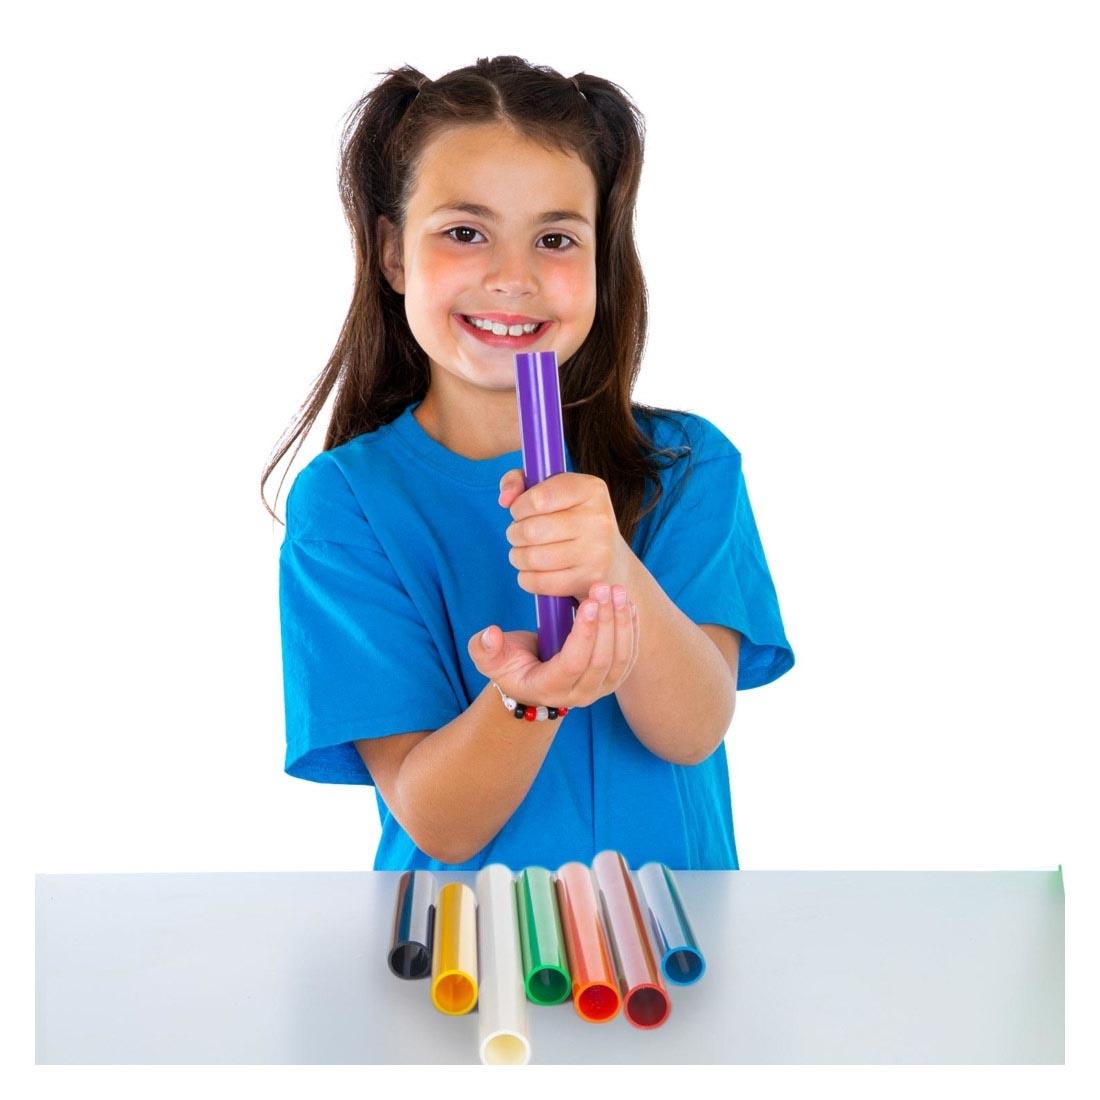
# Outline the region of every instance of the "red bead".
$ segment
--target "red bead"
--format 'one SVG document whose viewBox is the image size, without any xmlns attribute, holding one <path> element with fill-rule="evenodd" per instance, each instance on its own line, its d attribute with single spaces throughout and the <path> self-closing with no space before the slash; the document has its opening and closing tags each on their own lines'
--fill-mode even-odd
<svg viewBox="0 0 1100 1100">
<path fill-rule="evenodd" d="M 558 708 L 558 713 L 559 717 L 563 716 L 568 713 L 568 708 L 564 707 L 560 707 L 562 708 Z"/>
<path fill-rule="evenodd" d="M 537 716 L 537 712 L 535 707 L 529 705 L 524 716 L 526 721 L 535 721 Z"/>
</svg>

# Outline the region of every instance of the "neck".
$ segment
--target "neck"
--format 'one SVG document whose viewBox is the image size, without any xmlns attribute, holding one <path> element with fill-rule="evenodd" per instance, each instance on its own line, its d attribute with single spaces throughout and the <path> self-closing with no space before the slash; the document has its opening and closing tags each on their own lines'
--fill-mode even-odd
<svg viewBox="0 0 1100 1100">
<path fill-rule="evenodd" d="M 519 450 L 521 445 L 520 440 L 517 403 L 514 390 L 491 390 L 480 387 L 455 387 L 439 385 L 433 380 L 427 395 L 412 414 L 429 436 L 451 451 L 472 460 L 483 460 Z"/>
</svg>

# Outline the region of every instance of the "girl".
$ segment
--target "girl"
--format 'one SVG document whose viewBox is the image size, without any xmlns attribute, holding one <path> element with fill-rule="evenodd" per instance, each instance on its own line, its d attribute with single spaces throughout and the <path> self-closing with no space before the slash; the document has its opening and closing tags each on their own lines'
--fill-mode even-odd
<svg viewBox="0 0 1100 1100">
<path fill-rule="evenodd" d="M 496 57 L 431 81 L 409 66 L 394 70 L 354 108 L 344 134 L 340 189 L 357 251 L 355 294 L 338 344 L 294 429 L 265 469 L 260 485 L 336 389 L 324 450 L 293 480 L 279 562 L 288 774 L 316 781 L 375 785 L 382 832 L 374 869 L 475 869 L 492 862 L 553 867 L 615 848 L 634 866 L 655 859 L 679 869 L 737 869 L 724 738 L 738 691 L 771 682 L 794 664 L 745 486 L 739 451 L 702 416 L 636 404 L 631 399 L 646 335 L 645 287 L 631 229 L 644 148 L 642 117 L 617 85 L 584 73 L 570 79 L 516 57 Z M 524 491 L 514 379 L 514 350 L 556 350 L 561 378 L 567 471 Z M 579 606 L 565 648 L 545 664 L 537 660 L 535 593 L 574 597 Z"/>
</svg>

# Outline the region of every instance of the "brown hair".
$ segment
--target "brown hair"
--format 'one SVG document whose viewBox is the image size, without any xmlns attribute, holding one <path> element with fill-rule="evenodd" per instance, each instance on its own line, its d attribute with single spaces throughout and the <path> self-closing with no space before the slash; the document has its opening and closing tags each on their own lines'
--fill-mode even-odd
<svg viewBox="0 0 1100 1100">
<path fill-rule="evenodd" d="M 658 472 L 691 448 L 658 450 L 634 421 L 634 409 L 647 418 L 666 417 L 669 411 L 631 401 L 645 343 L 647 324 L 646 288 L 634 240 L 633 221 L 644 150 L 644 124 L 641 114 L 618 85 L 584 72 L 568 79 L 547 66 L 533 66 L 516 56 L 497 56 L 454 71 L 433 82 L 411 66 L 387 70 L 385 78 L 353 107 L 345 124 L 341 143 L 340 192 L 355 246 L 355 282 L 351 304 L 332 355 L 263 472 L 260 488 L 296 438 L 300 446 L 334 386 L 336 391 L 324 445 L 325 451 L 393 421 L 408 405 L 426 397 L 431 367 L 407 324 L 403 301 L 381 273 L 378 217 L 387 216 L 400 240 L 422 150 L 443 130 L 469 124 L 504 122 L 545 147 L 576 153 L 592 170 L 597 186 L 596 307 L 592 329 L 562 375 L 563 424 L 574 470 L 598 476 L 606 482 L 622 535 L 629 545 L 640 520 L 655 507 L 662 493 Z M 644 509 L 647 481 L 653 483 L 654 497 Z"/>
</svg>

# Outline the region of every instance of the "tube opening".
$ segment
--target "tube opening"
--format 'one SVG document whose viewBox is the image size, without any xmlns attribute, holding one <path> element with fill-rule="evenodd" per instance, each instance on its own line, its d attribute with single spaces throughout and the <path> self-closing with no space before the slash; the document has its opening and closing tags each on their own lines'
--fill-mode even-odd
<svg viewBox="0 0 1100 1100">
<path fill-rule="evenodd" d="M 569 991 L 568 983 L 564 974 L 559 970 L 547 966 L 534 971 L 531 975 L 528 984 L 528 991 L 532 999 L 540 1003 L 549 1004 L 557 1003 L 565 999 Z"/>
<path fill-rule="evenodd" d="M 393 948 L 389 957 L 389 964 L 394 974 L 402 978 L 411 979 L 424 977 L 431 971 L 431 954 L 422 944 L 406 943 Z"/>
<path fill-rule="evenodd" d="M 482 1046 L 482 1056 L 484 1064 L 503 1065 L 525 1065 L 529 1059 L 529 1044 L 521 1037 L 513 1033 L 503 1032 L 489 1037 Z"/>
<path fill-rule="evenodd" d="M 476 997 L 475 987 L 469 977 L 460 973 L 451 973 L 440 977 L 435 986 L 434 993 L 437 1004 L 445 1013 L 462 1014 L 472 1008 Z"/>
<path fill-rule="evenodd" d="M 619 1010 L 619 997 L 617 992 L 609 986 L 601 983 L 596 983 L 586 987 L 579 995 L 577 999 L 577 1009 L 585 1019 L 595 1022 L 602 1022 L 613 1018 Z"/>
<path fill-rule="evenodd" d="M 684 947 L 671 952 L 667 955 L 664 961 L 664 968 L 666 976 L 672 981 L 681 984 L 689 984 L 695 982 L 702 976 L 705 966 L 702 956 L 692 948 Z"/>
<path fill-rule="evenodd" d="M 625 1009 L 628 1019 L 637 1026 L 645 1028 L 659 1026 L 667 1016 L 670 1008 L 667 996 L 659 988 L 652 986 L 641 986 L 628 994 L 625 1004 Z"/>
</svg>

